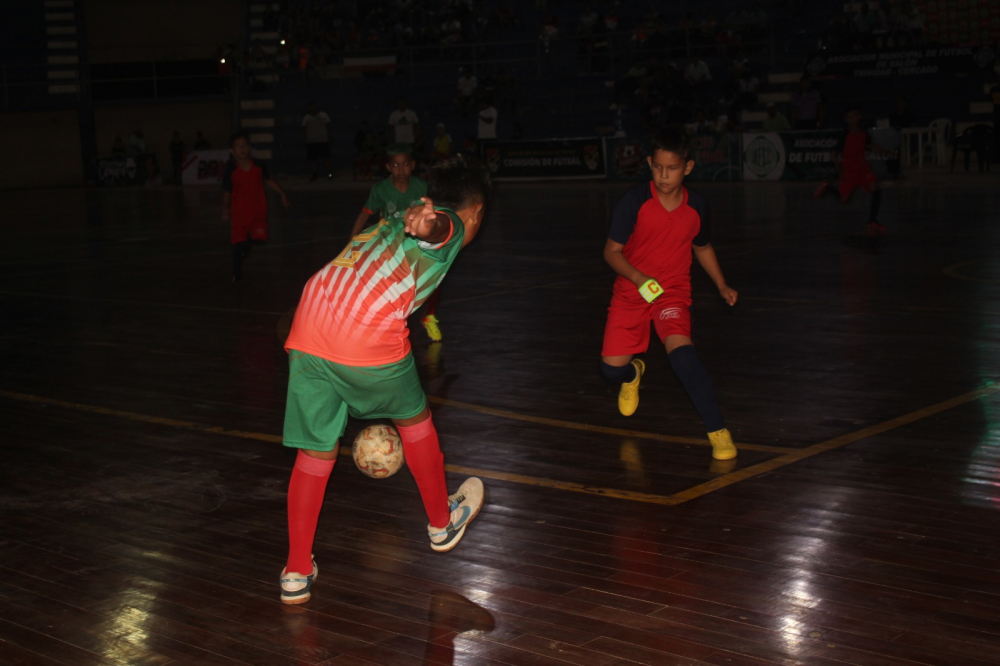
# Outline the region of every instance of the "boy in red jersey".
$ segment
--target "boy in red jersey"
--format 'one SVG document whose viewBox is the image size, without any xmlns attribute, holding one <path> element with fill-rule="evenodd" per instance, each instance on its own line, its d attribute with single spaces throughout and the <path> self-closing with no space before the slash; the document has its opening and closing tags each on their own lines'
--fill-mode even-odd
<svg viewBox="0 0 1000 666">
<path fill-rule="evenodd" d="M 842 203 L 846 204 L 857 187 L 872 194 L 869 219 L 867 226 L 868 234 L 879 235 L 886 233 L 886 228 L 878 222 L 877 218 L 880 207 L 882 193 L 878 186 L 878 180 L 866 159 L 866 151 L 870 149 L 888 156 L 895 154 L 872 142 L 870 136 L 861 126 L 862 115 L 856 107 L 850 107 L 845 115 L 846 128 L 835 151 L 834 158 L 837 163 L 840 177 L 837 193 Z M 830 183 L 824 182 L 815 190 L 814 197 L 819 198 L 831 190 Z"/>
<path fill-rule="evenodd" d="M 737 451 L 730 434 L 724 425 L 710 378 L 697 356 L 691 338 L 691 300 L 690 269 L 692 253 L 717 287 L 722 298 L 731 306 L 736 304 L 738 293 L 727 285 L 710 241 L 710 211 L 704 197 L 683 187 L 683 179 L 694 167 L 689 136 L 679 130 L 663 129 L 655 135 L 647 161 L 653 176 L 651 181 L 631 188 L 616 205 L 603 257 L 617 274 L 606 326 L 602 351 L 601 372 L 607 381 L 621 385 L 618 400 L 619 411 L 626 416 L 633 414 L 639 404 L 638 388 L 646 364 L 632 355 L 648 350 L 651 323 L 665 346 L 671 366 L 703 419 L 715 460 L 729 460 L 736 457 Z"/>
<path fill-rule="evenodd" d="M 430 172 L 428 195 L 423 205 L 410 208 L 401 219 L 391 215 L 353 238 L 341 254 L 307 281 L 285 346 L 289 354 L 290 371 L 284 429 L 284 446 L 299 448 L 288 491 L 289 557 L 280 578 L 282 602 L 294 605 L 307 601 L 318 570 L 311 555 L 317 520 L 348 417 L 392 419 L 400 435 L 407 465 L 417 483 L 427 517 L 431 549 L 441 552 L 453 549 L 483 504 L 483 486 L 479 478 L 468 478 L 451 497 L 447 493 L 443 457 L 410 348 L 406 318 L 434 292 L 462 247 L 473 239 L 481 225 L 490 187 L 488 172 L 481 164 L 459 156 L 436 165 Z"/>
<path fill-rule="evenodd" d="M 231 221 L 231 241 L 233 248 L 233 283 L 242 280 L 242 262 L 249 255 L 253 242 L 266 242 L 268 238 L 266 184 L 279 194 L 285 210 L 290 208 L 289 199 L 281 187 L 270 175 L 265 164 L 258 162 L 251 157 L 251 145 L 247 133 L 240 132 L 233 135 L 230 142 L 232 158 L 227 164 L 223 177 L 222 188 L 224 192 L 222 219 Z"/>
</svg>

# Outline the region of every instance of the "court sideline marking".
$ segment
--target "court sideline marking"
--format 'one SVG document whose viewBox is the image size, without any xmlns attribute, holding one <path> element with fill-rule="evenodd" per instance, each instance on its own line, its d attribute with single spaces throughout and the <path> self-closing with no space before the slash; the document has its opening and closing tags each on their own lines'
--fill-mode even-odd
<svg viewBox="0 0 1000 666">
<path fill-rule="evenodd" d="M 450 472 L 474 475 L 491 479 L 527 485 L 669 506 L 681 504 L 742 481 L 855 442 L 884 433 L 993 394 L 1000 392 L 1000 384 L 987 386 L 874 425 L 801 449 L 767 447 L 784 453 L 776 458 L 727 474 L 668 496 L 619 489 L 598 487 L 571 482 L 455 465 L 446 465 L 445 469 Z M 282 443 L 282 436 L 250 431 L 234 430 L 187 421 L 54 399 L 15 392 L 0 390 L 0 396 L 17 401 L 51 405 L 79 411 L 119 417 L 142 422 L 158 424 L 208 433 L 232 436 L 274 443 Z M 432 401 L 458 408 L 475 407 L 475 411 L 508 418 L 513 415 L 519 419 L 561 427 L 586 425 L 536 417 L 428 396 Z M 682 443 L 688 443 L 688 439 L 595 426 L 593 431 Z M 350 455 L 349 447 L 341 446 L 341 455 Z M 742 448 L 751 450 L 752 445 L 740 444 Z M 592 427 L 573 427 L 590 431 Z"/>
</svg>

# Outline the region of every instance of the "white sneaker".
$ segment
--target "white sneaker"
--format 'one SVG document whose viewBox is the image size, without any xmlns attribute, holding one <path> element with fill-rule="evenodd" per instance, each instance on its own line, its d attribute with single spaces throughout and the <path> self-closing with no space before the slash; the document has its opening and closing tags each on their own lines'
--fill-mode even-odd
<svg viewBox="0 0 1000 666">
<path fill-rule="evenodd" d="M 484 487 L 480 479 L 471 476 L 460 487 L 457 492 L 449 497 L 450 521 L 447 527 L 438 528 L 428 525 L 428 533 L 432 549 L 439 552 L 446 552 L 454 548 L 461 539 L 467 526 L 478 514 L 483 505 L 484 497 Z"/>
</svg>

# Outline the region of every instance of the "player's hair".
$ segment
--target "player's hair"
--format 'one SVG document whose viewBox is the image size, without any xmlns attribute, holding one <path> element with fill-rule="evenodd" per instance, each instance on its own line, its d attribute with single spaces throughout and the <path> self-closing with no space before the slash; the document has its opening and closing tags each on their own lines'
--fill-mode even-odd
<svg viewBox="0 0 1000 666">
<path fill-rule="evenodd" d="M 412 157 L 414 152 L 413 147 L 411 144 L 399 142 L 401 143 L 394 143 L 387 146 L 385 153 L 387 158 L 398 154 L 406 155 Z"/>
<path fill-rule="evenodd" d="M 428 179 L 428 196 L 436 205 L 456 210 L 480 203 L 487 204 L 492 186 L 488 170 L 484 164 L 474 157 L 456 153 L 454 157 L 441 161 L 431 169 Z"/>
<path fill-rule="evenodd" d="M 654 135 L 650 145 L 649 154 L 650 157 L 655 157 L 656 152 L 660 150 L 674 153 L 685 161 L 689 160 L 692 152 L 692 147 L 689 135 L 680 128 L 668 127 L 659 130 Z"/>
<path fill-rule="evenodd" d="M 238 139 L 245 139 L 250 144 L 249 134 L 244 131 L 237 131 L 230 136 L 229 144 L 231 148 Z"/>
</svg>

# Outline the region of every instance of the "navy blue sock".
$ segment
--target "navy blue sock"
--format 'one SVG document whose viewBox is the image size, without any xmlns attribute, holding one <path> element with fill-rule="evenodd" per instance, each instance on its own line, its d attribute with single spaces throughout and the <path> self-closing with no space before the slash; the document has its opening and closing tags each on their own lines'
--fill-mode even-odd
<svg viewBox="0 0 1000 666">
<path fill-rule="evenodd" d="M 713 386 L 706 370 L 700 361 L 693 345 L 686 345 L 677 348 L 668 355 L 671 367 L 689 395 L 704 423 L 707 432 L 715 432 L 725 427 L 719 409 Z"/>
<path fill-rule="evenodd" d="M 602 360 L 600 364 L 601 374 L 607 382 L 614 384 L 619 384 L 634 381 L 636 374 L 635 366 L 631 362 L 623 366 L 613 366 L 606 363 Z"/>
<path fill-rule="evenodd" d="M 870 209 L 870 221 L 873 222 L 877 221 L 878 212 L 879 212 L 882 194 L 882 190 L 875 190 L 872 194 Z"/>
</svg>

